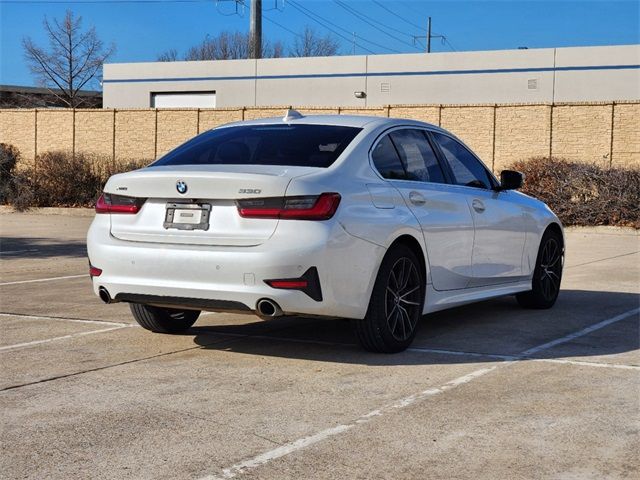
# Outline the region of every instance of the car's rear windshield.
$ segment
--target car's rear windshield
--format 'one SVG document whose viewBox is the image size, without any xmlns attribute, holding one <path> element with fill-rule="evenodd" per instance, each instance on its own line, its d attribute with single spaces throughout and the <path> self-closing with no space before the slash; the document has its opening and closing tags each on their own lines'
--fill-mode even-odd
<svg viewBox="0 0 640 480">
<path fill-rule="evenodd" d="M 218 165 L 223 164 L 296 166 L 329 167 L 362 129 L 353 127 L 320 125 L 285 125 L 249 125 L 228 127 L 211 130 L 198 136 L 167 154 L 155 162 L 150 166 L 191 165 Z"/>
</svg>

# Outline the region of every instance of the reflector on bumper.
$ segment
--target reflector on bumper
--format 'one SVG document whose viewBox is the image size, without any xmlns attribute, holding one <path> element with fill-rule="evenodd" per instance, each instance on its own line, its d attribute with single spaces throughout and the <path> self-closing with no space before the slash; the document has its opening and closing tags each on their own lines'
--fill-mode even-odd
<svg viewBox="0 0 640 480">
<path fill-rule="evenodd" d="M 264 280 L 265 283 L 271 287 L 277 289 L 282 289 L 297 290 L 301 291 L 316 301 L 322 301 L 322 293 L 317 268 L 315 267 L 311 267 L 300 277 L 296 278 L 276 279 Z"/>
</svg>

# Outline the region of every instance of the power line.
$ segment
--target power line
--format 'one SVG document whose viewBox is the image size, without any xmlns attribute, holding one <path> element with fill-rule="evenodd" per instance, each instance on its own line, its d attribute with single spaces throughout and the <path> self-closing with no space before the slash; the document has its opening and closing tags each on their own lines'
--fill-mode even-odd
<svg viewBox="0 0 640 480">
<path fill-rule="evenodd" d="M 275 25 L 288 32 L 297 37 L 302 38 L 302 35 L 290 29 L 270 18 L 263 13 L 263 18 L 269 22 Z"/>
<path fill-rule="evenodd" d="M 312 20 L 338 36 L 345 40 L 352 41 L 348 38 L 342 34 L 336 31 L 321 21 L 315 18 L 311 15 L 303 10 L 302 7 L 297 6 L 294 2 L 290 1 L 289 4 L 293 7 Z M 359 47 L 363 49 L 369 53 L 373 54 L 374 52 L 358 44 Z M 336 25 L 337 28 L 341 28 L 339 27 Z"/>
<path fill-rule="evenodd" d="M 373 2 L 391 14 L 407 23 L 407 24 L 411 25 L 420 30 L 424 28 L 420 26 L 401 16 L 378 1 L 377 0 L 373 0 Z"/>
<path fill-rule="evenodd" d="M 49 0 L 0 0 L 0 4 L 58 4 L 62 5 L 67 4 L 127 4 L 176 3 L 207 3 L 211 0 L 65 0 L 61 1 Z"/>
<path fill-rule="evenodd" d="M 351 35 L 354 33 L 337 25 L 331 21 L 310 10 L 294 1 L 291 0 L 287 3 L 303 14 L 330 31 L 347 41 L 354 42 L 354 40 L 338 32 L 326 24 L 331 25 L 340 30 L 347 33 L 347 35 Z M 370 44 L 395 53 L 401 53 L 399 51 L 360 36 L 358 38 Z M 374 54 L 374 52 L 362 45 L 356 44 L 358 46 L 369 53 Z"/>
<path fill-rule="evenodd" d="M 457 52 L 457 50 L 451 43 L 447 38 L 446 36 L 443 36 L 443 41 L 455 52 Z"/>
<path fill-rule="evenodd" d="M 416 13 L 420 15 L 424 15 L 425 14 L 412 6 L 414 5 L 411 5 L 411 2 L 399 2 L 406 8 L 412 10 L 412 12 Z"/>
<path fill-rule="evenodd" d="M 382 33 L 395 40 L 416 49 L 415 45 L 411 44 L 400 38 L 387 32 L 373 23 L 374 22 L 381 25 L 385 27 L 399 32 L 410 37 L 412 37 L 404 32 L 397 30 L 393 29 L 392 27 L 388 27 L 384 24 L 360 12 L 345 4 L 339 0 L 332 0 L 339 6 L 357 18 L 373 27 Z"/>
</svg>

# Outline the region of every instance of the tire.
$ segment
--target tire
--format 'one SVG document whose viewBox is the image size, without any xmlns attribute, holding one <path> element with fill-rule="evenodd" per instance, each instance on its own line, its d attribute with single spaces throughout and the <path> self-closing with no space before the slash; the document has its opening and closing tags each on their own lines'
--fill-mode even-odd
<svg viewBox="0 0 640 480">
<path fill-rule="evenodd" d="M 354 330 L 359 343 L 364 349 L 372 352 L 389 353 L 394 353 L 403 351 L 411 344 L 416 334 L 424 303 L 425 284 L 419 259 L 411 249 L 404 245 L 398 245 L 386 253 L 378 272 L 365 318 L 353 321 Z"/>
<path fill-rule="evenodd" d="M 562 238 L 558 233 L 552 230 L 547 230 L 543 236 L 540 245 L 536 261 L 532 282 L 532 290 L 516 294 L 516 298 L 521 307 L 531 309 L 547 309 L 552 307 L 555 303 L 559 294 L 564 258 L 564 250 Z"/>
<path fill-rule="evenodd" d="M 130 303 L 130 309 L 135 319 L 140 326 L 145 329 L 157 333 L 174 334 L 183 332 L 189 329 L 196 321 L 201 311 L 164 308 L 141 304 L 134 303 Z"/>
</svg>

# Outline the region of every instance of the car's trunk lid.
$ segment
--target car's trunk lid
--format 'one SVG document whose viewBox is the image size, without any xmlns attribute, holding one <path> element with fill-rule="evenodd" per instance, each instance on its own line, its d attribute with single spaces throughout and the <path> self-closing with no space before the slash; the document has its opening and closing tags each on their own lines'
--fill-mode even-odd
<svg viewBox="0 0 640 480">
<path fill-rule="evenodd" d="M 185 165 L 168 167 L 152 167 L 112 177 L 104 188 L 106 193 L 147 199 L 136 215 L 111 214 L 111 234 L 118 239 L 130 241 L 197 245 L 250 246 L 262 244 L 274 233 L 278 219 L 253 219 L 240 217 L 234 200 L 245 198 L 283 197 L 292 178 L 315 172 L 318 168 L 253 165 L 219 165 L 207 166 Z M 180 219 L 181 214 L 193 218 L 193 223 L 187 218 Z M 185 193 L 179 193 L 178 187 L 186 187 Z"/>
</svg>

